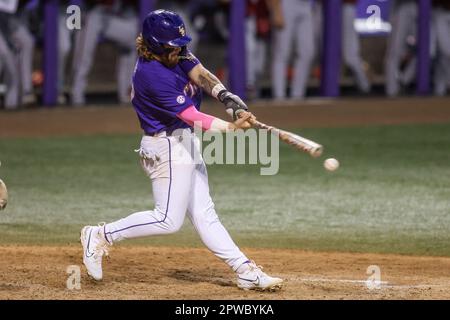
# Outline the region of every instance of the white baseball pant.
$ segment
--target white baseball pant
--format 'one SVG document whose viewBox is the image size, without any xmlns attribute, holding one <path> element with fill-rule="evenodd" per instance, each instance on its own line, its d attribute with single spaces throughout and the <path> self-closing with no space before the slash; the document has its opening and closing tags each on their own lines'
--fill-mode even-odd
<svg viewBox="0 0 450 320">
<path fill-rule="evenodd" d="M 205 245 L 218 257 L 224 261 L 235 271 L 242 264 L 248 260 L 235 244 L 219 219 L 214 208 L 214 204 L 209 193 L 208 178 L 205 165 L 200 152 L 200 140 L 187 128 L 182 135 L 170 136 L 161 135 L 156 137 L 144 136 L 141 141 L 140 152 L 142 156 L 141 165 L 152 182 L 155 205 L 153 210 L 138 212 L 134 213 L 127 217 L 105 225 L 105 235 L 109 241 L 113 242 L 132 238 L 173 233 L 178 231 L 183 224 L 187 212 L 190 219 Z"/>
<path fill-rule="evenodd" d="M 370 91 L 370 85 L 363 68 L 362 60 L 360 54 L 360 42 L 358 34 L 355 29 L 354 24 L 356 13 L 356 7 L 354 4 L 344 3 L 342 9 L 342 52 L 344 64 L 349 67 L 356 79 L 356 84 L 360 91 L 366 93 Z"/>
<path fill-rule="evenodd" d="M 294 62 L 294 73 L 291 88 L 291 98 L 304 98 L 307 87 L 307 83 L 314 58 L 314 38 L 313 29 L 314 27 L 312 5 L 309 0 L 282 0 L 282 8 L 285 24 L 284 28 L 280 30 L 274 30 L 272 50 L 272 77 L 273 97 L 279 99 L 284 99 L 286 96 L 286 71 L 290 56 L 292 46 L 294 46 L 295 55 Z"/>
<path fill-rule="evenodd" d="M 13 53 L 8 45 L 6 39 L 0 31 L 0 59 L 2 62 L 2 66 L 4 77 L 4 81 L 7 89 L 6 90 L 4 102 L 5 108 L 10 109 L 17 108 L 19 100 L 19 78 L 17 74 L 16 65 Z"/>
<path fill-rule="evenodd" d="M 433 11 L 433 21 L 436 39 L 436 63 L 434 75 L 434 93 L 437 95 L 442 96 L 446 94 L 448 85 L 448 80 L 450 77 L 450 10 L 446 10 L 441 8 L 435 8 Z"/>
<path fill-rule="evenodd" d="M 126 103 L 130 102 L 129 91 L 131 78 L 136 58 L 135 41 L 138 31 L 138 22 L 136 14 L 131 14 L 125 18 L 109 14 L 104 6 L 97 4 L 87 15 L 86 22 L 81 31 L 76 38 L 75 51 L 73 67 L 74 76 L 72 90 L 72 103 L 76 105 L 85 104 L 85 92 L 87 84 L 87 78 L 93 62 L 95 51 L 100 34 L 102 34 L 106 39 L 114 41 L 120 48 L 118 62 L 116 67 L 118 94 L 119 102 Z"/>
<path fill-rule="evenodd" d="M 396 5 L 392 14 L 391 25 L 392 23 L 392 30 L 389 39 L 385 64 L 386 94 L 389 96 L 395 96 L 399 94 L 401 77 L 400 64 L 402 58 L 406 52 L 407 48 L 407 42 L 406 42 L 408 35 L 417 33 L 415 32 L 418 11 L 417 4 L 415 1 L 408 1 L 406 2 L 402 2 Z"/>
<path fill-rule="evenodd" d="M 254 16 L 246 17 L 246 27 L 245 31 L 246 47 L 246 82 L 248 89 L 256 89 L 257 80 L 263 73 L 266 60 L 266 48 L 267 46 L 265 40 L 258 37 L 257 32 L 256 18 Z"/>
</svg>

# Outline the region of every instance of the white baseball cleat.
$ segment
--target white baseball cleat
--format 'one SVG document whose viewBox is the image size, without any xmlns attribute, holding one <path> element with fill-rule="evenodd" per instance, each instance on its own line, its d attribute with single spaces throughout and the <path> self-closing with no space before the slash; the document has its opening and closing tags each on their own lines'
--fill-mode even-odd
<svg viewBox="0 0 450 320">
<path fill-rule="evenodd" d="M 86 267 L 88 275 L 94 279 L 98 281 L 102 280 L 102 259 L 103 255 L 108 256 L 108 247 L 111 245 L 106 241 L 103 230 L 103 226 L 85 226 L 81 231 L 80 241 L 83 247 L 83 262 Z"/>
<path fill-rule="evenodd" d="M 262 267 L 256 265 L 252 260 L 248 265 L 248 269 L 242 273 L 238 274 L 237 286 L 241 289 L 246 290 L 272 291 L 275 291 L 281 289 L 283 281 L 281 278 L 271 277 L 262 271 Z"/>
</svg>

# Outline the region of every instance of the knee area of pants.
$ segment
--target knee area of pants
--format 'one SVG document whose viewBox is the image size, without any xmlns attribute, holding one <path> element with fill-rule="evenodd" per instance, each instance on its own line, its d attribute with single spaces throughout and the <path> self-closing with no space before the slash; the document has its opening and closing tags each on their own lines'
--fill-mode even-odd
<svg viewBox="0 0 450 320">
<path fill-rule="evenodd" d="M 168 218 L 166 218 L 166 219 L 164 222 L 166 226 L 167 233 L 174 233 L 178 232 L 181 228 L 183 224 L 183 220 L 175 220 Z"/>
<path fill-rule="evenodd" d="M 210 224 L 219 221 L 219 217 L 218 216 L 213 208 L 206 210 L 200 214 L 198 214 L 195 216 L 195 220 L 197 223 L 206 224 Z"/>
<path fill-rule="evenodd" d="M 301 59 L 305 61 L 308 61 L 309 63 L 313 61 L 315 57 L 314 52 L 313 50 L 308 50 L 310 51 L 302 52 L 299 56 L 298 54 L 298 59 Z"/>
<path fill-rule="evenodd" d="M 312 63 L 314 61 L 315 57 L 314 52 L 309 53 L 305 58 L 306 59 L 307 59 L 309 63 Z"/>
<path fill-rule="evenodd" d="M 167 233 L 169 234 L 178 232 L 181 228 L 182 227 L 182 223 L 176 224 L 166 223 L 167 227 Z"/>
<path fill-rule="evenodd" d="M 289 61 L 290 55 L 290 51 L 286 50 L 284 51 L 279 51 L 274 53 L 273 58 L 273 62 L 279 62 L 288 63 Z"/>
<path fill-rule="evenodd" d="M 23 33 L 19 39 L 18 43 L 19 42 L 21 46 L 22 47 L 33 47 L 34 45 L 34 39 L 32 35 L 28 33 Z"/>
<path fill-rule="evenodd" d="M 71 48 L 70 44 L 62 44 L 59 46 L 59 50 L 60 54 L 65 56 L 69 54 L 71 49 Z"/>
<path fill-rule="evenodd" d="M 450 57 L 450 46 L 446 46 L 440 45 L 439 48 L 440 53 L 447 59 L 449 59 Z"/>
<path fill-rule="evenodd" d="M 355 57 L 343 56 L 343 60 L 344 64 L 345 64 L 349 66 L 358 66 L 359 62 L 358 59 L 353 58 Z"/>
</svg>

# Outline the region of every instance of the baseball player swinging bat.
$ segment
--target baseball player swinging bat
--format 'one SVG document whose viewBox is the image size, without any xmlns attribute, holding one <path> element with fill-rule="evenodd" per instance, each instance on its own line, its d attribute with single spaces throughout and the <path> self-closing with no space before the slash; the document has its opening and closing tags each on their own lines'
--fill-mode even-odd
<svg viewBox="0 0 450 320">
<path fill-rule="evenodd" d="M 250 119 L 248 120 L 253 127 L 267 130 L 273 134 L 278 136 L 280 140 L 288 144 L 293 146 L 298 149 L 309 154 L 315 158 L 319 157 L 323 151 L 323 146 L 315 142 L 295 134 L 288 131 L 282 130 L 272 126 L 267 125 L 256 120 Z"/>
</svg>

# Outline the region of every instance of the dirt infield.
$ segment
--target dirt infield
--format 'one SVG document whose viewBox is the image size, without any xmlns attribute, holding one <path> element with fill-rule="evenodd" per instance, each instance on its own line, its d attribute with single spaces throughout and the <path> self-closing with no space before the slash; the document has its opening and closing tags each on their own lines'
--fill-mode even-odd
<svg viewBox="0 0 450 320">
<path fill-rule="evenodd" d="M 197 300 L 212 299 L 260 299 L 264 300 L 305 299 L 450 299 L 450 281 L 447 276 L 450 265 L 450 258 L 428 257 L 416 257 L 392 255 L 338 253 L 318 253 L 296 250 L 262 249 L 243 249 L 247 254 L 265 267 L 269 273 L 285 278 L 286 282 L 282 290 L 274 293 L 266 292 L 248 292 L 240 290 L 234 285 L 235 277 L 228 267 L 205 249 L 157 247 L 144 247 L 118 246 L 113 248 L 110 259 L 104 263 L 104 281 L 96 282 L 88 278 L 82 265 L 82 247 L 68 246 L 59 247 L 1 246 L 0 256 L 9 258 L 0 260 L 0 299 L 164 299 L 178 300 L 189 299 Z M 70 290 L 65 286 L 69 276 L 66 272 L 69 265 L 81 266 L 81 290 Z M 379 266 L 381 273 L 381 287 L 369 289 L 366 282 L 368 278 L 367 268 L 372 265 Z"/>
<path fill-rule="evenodd" d="M 99 283 L 89 280 L 82 265 L 82 246 L 12 246 L 0 246 L 0 262 L 0 299 L 218 299 L 445 299 L 450 299 L 449 257 L 423 257 L 392 255 L 312 252 L 293 250 L 243 248 L 245 252 L 271 274 L 284 278 L 286 282 L 281 292 L 271 293 L 244 292 L 236 288 L 233 273 L 206 249 L 132 246 L 120 245 L 113 248 L 110 261 L 104 263 L 104 281 Z M 310 100 L 301 104 L 285 103 L 270 105 L 264 102 L 254 103 L 252 110 L 260 120 L 283 128 L 347 126 L 371 124 L 450 123 L 450 98 L 421 99 L 409 98 L 395 100 L 382 99 L 322 100 Z M 132 133 L 140 133 L 136 117 L 131 107 L 98 106 L 78 109 L 64 108 L 0 112 L 0 138 L 15 137 L 43 137 L 47 136 Z M 81 270 L 81 290 L 70 290 L 65 286 L 69 275 L 66 271 L 69 265 L 79 266 Z M 368 289 L 366 281 L 369 277 L 367 270 L 370 265 L 379 266 L 381 273 L 381 284 L 379 288 Z M 217 115 L 226 116 L 219 104 L 206 105 L 204 111 Z"/>
</svg>

